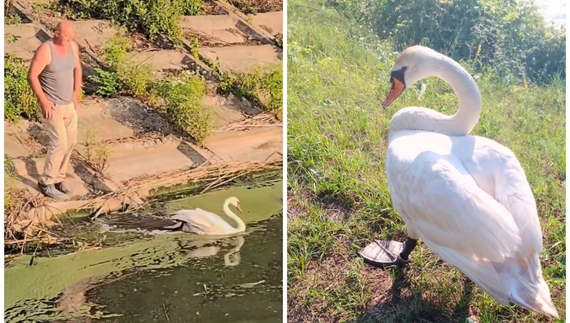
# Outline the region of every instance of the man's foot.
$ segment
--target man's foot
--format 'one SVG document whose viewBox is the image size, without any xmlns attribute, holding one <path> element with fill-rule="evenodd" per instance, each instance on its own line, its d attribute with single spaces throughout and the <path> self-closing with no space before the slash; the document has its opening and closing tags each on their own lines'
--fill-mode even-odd
<svg viewBox="0 0 570 323">
<path fill-rule="evenodd" d="M 53 199 L 57 199 L 61 197 L 62 197 L 63 194 L 54 187 L 56 186 L 52 184 L 46 185 L 45 185 L 42 183 L 38 183 L 38 186 L 40 190 L 44 195 Z"/>
<path fill-rule="evenodd" d="M 63 183 L 65 182 L 62 182 L 54 184 L 55 189 L 56 189 L 61 192 L 65 194 L 70 194 L 71 192 L 71 190 Z"/>
</svg>

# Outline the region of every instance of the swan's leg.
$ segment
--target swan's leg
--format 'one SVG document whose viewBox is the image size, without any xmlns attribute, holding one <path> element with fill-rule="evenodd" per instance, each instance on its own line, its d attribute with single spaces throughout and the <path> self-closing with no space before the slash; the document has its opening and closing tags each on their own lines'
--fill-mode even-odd
<svg viewBox="0 0 570 323">
<path fill-rule="evenodd" d="M 401 259 L 407 262 L 410 254 L 413 251 L 417 244 L 418 239 L 413 239 L 409 237 L 408 237 L 404 244 L 403 250 L 402 251 L 399 256 Z"/>
<path fill-rule="evenodd" d="M 405 243 L 402 243 L 397 241 L 377 240 L 368 245 L 362 250 L 359 253 L 365 260 L 368 263 L 372 265 L 383 269 L 396 267 L 399 268 L 403 268 L 409 261 L 409 254 L 413 251 L 417 244 L 417 240 L 410 237 L 408 237 Z"/>
<path fill-rule="evenodd" d="M 406 229 L 408 236 L 407 240 L 406 240 L 402 251 L 399 256 L 400 256 L 400 258 L 406 262 L 410 261 L 409 260 L 408 258 L 411 252 L 413 251 L 417 244 L 418 239 L 419 241 L 419 237 L 413 230 L 412 231 L 408 225 Z"/>
</svg>

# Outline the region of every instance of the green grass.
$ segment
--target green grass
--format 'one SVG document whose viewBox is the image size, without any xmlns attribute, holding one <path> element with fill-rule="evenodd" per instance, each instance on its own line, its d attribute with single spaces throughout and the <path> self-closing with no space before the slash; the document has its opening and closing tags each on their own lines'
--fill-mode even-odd
<svg viewBox="0 0 570 323">
<path fill-rule="evenodd" d="M 336 12 L 309 1 L 293 0 L 288 2 L 288 306 L 288 320 L 294 322 L 462 322 L 473 314 L 482 322 L 556 322 L 550 318 L 513 306 L 503 307 L 466 278 L 456 269 L 440 260 L 421 242 L 412 254 L 412 264 L 402 272 L 383 271 L 364 264 L 356 252 L 374 239 L 383 238 L 404 240 L 406 226 L 392 206 L 386 180 L 384 160 L 390 119 L 398 109 L 413 105 L 433 108 L 447 114 L 455 113 L 458 102 L 450 87 L 437 78 L 426 79 L 426 92 L 419 98 L 420 85 L 409 88 L 386 110 L 379 106 L 389 90 L 390 69 L 397 55 L 389 43 L 383 43 L 359 26 L 348 21 Z M 537 200 L 545 250 L 541 255 L 544 275 L 552 293 L 552 297 L 561 317 L 565 317 L 565 80 L 554 79 L 550 85 L 541 88 L 528 83 L 528 88 L 504 85 L 499 76 L 487 73 L 476 76 L 483 100 L 481 120 L 472 133 L 493 139 L 513 150 L 524 168 Z M 463 62 L 470 71 L 470 62 Z"/>
</svg>

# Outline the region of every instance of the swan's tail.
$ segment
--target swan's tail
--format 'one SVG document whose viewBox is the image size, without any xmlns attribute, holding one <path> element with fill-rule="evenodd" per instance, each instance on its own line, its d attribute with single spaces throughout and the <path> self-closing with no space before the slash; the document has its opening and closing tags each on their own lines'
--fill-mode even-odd
<svg viewBox="0 0 570 323">
<path fill-rule="evenodd" d="M 510 267 L 511 273 L 504 272 L 509 292 L 509 300 L 514 303 L 522 307 L 547 315 L 559 318 L 558 313 L 552 301 L 549 288 L 543 278 L 539 260 L 537 255 L 529 259 L 522 259 L 519 253 L 517 261 L 518 266 Z"/>
<path fill-rule="evenodd" d="M 559 318 L 558 312 L 557 311 L 551 300 L 550 291 L 545 281 L 541 279 L 541 283 L 537 286 L 520 286 L 516 292 L 510 294 L 511 300 L 514 303 L 522 307 L 544 314 Z M 532 288 L 525 288 L 530 287 Z"/>
</svg>

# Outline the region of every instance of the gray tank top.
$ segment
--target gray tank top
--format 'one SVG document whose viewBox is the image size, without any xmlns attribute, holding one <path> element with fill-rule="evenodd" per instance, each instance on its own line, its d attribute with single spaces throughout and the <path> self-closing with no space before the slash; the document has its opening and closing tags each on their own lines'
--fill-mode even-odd
<svg viewBox="0 0 570 323">
<path fill-rule="evenodd" d="M 71 46 L 68 46 L 68 55 L 62 58 L 55 52 L 53 40 L 46 41 L 50 49 L 52 58 L 51 63 L 46 66 L 39 76 L 39 80 L 43 91 L 48 99 L 56 104 L 67 104 L 72 102 L 73 91 L 74 87 L 74 74 L 75 60 Z"/>
</svg>

